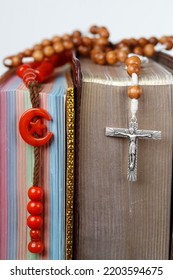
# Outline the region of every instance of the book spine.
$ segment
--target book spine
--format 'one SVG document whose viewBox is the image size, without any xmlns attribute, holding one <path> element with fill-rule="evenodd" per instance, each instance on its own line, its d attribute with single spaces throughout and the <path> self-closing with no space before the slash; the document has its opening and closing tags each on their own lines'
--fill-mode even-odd
<svg viewBox="0 0 173 280">
<path fill-rule="evenodd" d="M 78 254 L 77 250 L 78 246 L 78 235 L 79 211 L 78 198 L 79 186 L 78 188 L 79 182 L 79 141 L 80 121 L 80 113 L 81 97 L 82 79 L 81 68 L 79 60 L 74 56 L 73 55 L 72 64 L 72 70 L 74 87 L 75 113 L 75 162 L 74 179 L 75 177 L 74 186 L 74 213 L 73 234 L 73 259 L 77 259 Z"/>
</svg>

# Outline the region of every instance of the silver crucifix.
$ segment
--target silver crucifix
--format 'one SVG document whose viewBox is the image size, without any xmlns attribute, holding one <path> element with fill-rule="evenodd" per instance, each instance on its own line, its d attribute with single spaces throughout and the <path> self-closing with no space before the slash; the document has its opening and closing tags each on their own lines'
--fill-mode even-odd
<svg viewBox="0 0 173 280">
<path fill-rule="evenodd" d="M 138 129 L 138 125 L 137 121 L 132 119 L 129 124 L 129 129 L 119 128 L 114 128 L 106 127 L 106 131 L 105 135 L 107 136 L 120 137 L 128 137 L 129 141 L 128 160 L 128 175 L 127 177 L 129 181 L 136 181 L 137 179 L 137 154 L 138 138 L 141 139 L 152 139 L 157 140 L 161 139 L 161 131 L 143 130 L 136 130 Z"/>
</svg>

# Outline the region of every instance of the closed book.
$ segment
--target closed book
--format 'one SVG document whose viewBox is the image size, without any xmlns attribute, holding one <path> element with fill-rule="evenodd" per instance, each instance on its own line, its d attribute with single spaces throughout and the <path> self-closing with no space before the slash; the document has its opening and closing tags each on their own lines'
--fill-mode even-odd
<svg viewBox="0 0 173 280">
<path fill-rule="evenodd" d="M 139 130 L 148 130 L 161 131 L 161 140 L 139 139 L 138 144 L 137 171 L 137 181 L 131 183 L 127 178 L 128 152 L 129 154 L 128 139 L 117 137 L 108 137 L 105 133 L 106 127 L 117 128 L 128 128 L 130 119 L 130 100 L 127 95 L 128 86 L 131 85 L 131 79 L 122 65 L 116 66 L 99 66 L 86 59 L 81 59 L 82 85 L 80 109 L 78 163 L 79 168 L 78 177 L 78 188 L 76 188 L 76 208 L 75 219 L 77 219 L 74 232 L 77 236 L 75 240 L 75 259 L 169 259 L 170 245 L 171 194 L 172 162 L 172 73 L 157 63 L 151 60 L 142 66 L 142 72 L 139 79 L 143 94 L 139 101 L 139 107 L 137 115 Z"/>
<path fill-rule="evenodd" d="M 44 244 L 44 251 L 40 254 L 34 254 L 28 251 L 28 244 L 31 240 L 30 233 L 30 229 L 27 225 L 27 219 L 29 215 L 27 211 L 27 205 L 29 201 L 28 194 L 28 189 L 33 185 L 34 151 L 34 147 L 26 143 L 19 133 L 19 124 L 24 113 L 29 115 L 27 110 L 31 109 L 31 104 L 29 91 L 25 86 L 21 79 L 17 77 L 14 71 L 7 72 L 0 80 L 0 205 L 1 209 L 0 214 L 0 259 L 30 259 L 34 260 L 39 259 L 72 259 L 73 213 L 74 173 L 74 87 L 69 69 L 65 69 L 59 73 L 55 73 L 41 88 L 39 93 L 40 103 L 40 108 L 44 109 L 51 116 L 51 120 L 41 119 L 42 125 L 46 126 L 45 133 L 53 132 L 53 137 L 50 143 L 40 147 L 40 167 L 39 165 L 40 179 L 39 184 L 43 189 L 44 194 L 43 201 L 43 213 L 42 215 L 44 223 L 42 231 L 42 240 Z M 24 127 L 26 134 L 29 132 L 27 127 Z"/>
</svg>

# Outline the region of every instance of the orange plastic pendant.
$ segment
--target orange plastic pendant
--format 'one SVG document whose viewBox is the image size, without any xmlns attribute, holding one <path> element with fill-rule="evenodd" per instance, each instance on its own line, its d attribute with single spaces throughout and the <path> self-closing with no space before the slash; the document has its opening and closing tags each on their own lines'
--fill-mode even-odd
<svg viewBox="0 0 173 280">
<path fill-rule="evenodd" d="M 42 124 L 42 122 L 41 118 L 43 118 L 49 121 L 51 120 L 51 117 L 47 111 L 43 109 L 39 108 L 33 108 L 28 110 L 22 115 L 22 116 L 19 122 L 19 130 L 22 137 L 25 142 L 33 146 L 41 146 L 45 144 L 51 139 L 53 135 L 52 132 L 48 132 L 46 136 L 42 137 L 41 136 L 46 127 L 46 125 Z M 36 132 L 40 137 L 41 138 L 36 138 L 34 135 Z M 36 118 L 36 120 L 33 119 Z"/>
</svg>

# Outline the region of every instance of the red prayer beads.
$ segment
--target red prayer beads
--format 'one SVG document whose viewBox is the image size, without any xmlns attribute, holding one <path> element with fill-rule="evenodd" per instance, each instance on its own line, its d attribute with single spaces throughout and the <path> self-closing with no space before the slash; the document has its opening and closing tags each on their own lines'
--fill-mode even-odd
<svg viewBox="0 0 173 280">
<path fill-rule="evenodd" d="M 21 78 L 22 78 L 27 88 L 29 85 L 29 83 L 34 82 L 42 83 L 43 82 L 51 75 L 56 67 L 64 65 L 66 63 L 72 59 L 72 53 L 71 51 L 67 51 L 62 55 L 56 54 L 51 56 L 51 57 L 46 59 L 41 62 L 34 62 L 20 65 L 17 69 L 17 75 Z"/>
<path fill-rule="evenodd" d="M 43 224 L 43 220 L 41 216 L 34 216 L 30 215 L 27 220 L 27 224 L 29 228 L 30 227 L 32 229 L 37 230 L 41 228 Z"/>
<path fill-rule="evenodd" d="M 39 66 L 42 63 L 35 62 L 33 63 L 23 64 L 18 67 L 17 70 L 17 75 L 21 78 L 22 78 L 26 86 L 27 88 L 29 84 L 29 83 L 38 81 L 37 73 L 36 72 L 34 68 Z"/>
<path fill-rule="evenodd" d="M 43 205 L 41 202 L 41 201 L 43 197 L 43 191 L 41 187 L 37 186 L 33 186 L 29 188 L 28 192 L 28 196 L 30 199 L 29 203 L 28 201 L 27 209 L 30 215 L 27 219 L 27 224 L 30 229 L 31 229 L 30 232 L 31 241 L 28 245 L 28 250 L 32 253 L 40 253 L 43 251 L 44 247 L 42 242 L 41 241 L 41 230 L 40 230 L 43 224 L 43 217 L 42 219 L 41 214 L 43 211 Z"/>
<path fill-rule="evenodd" d="M 27 208 L 28 212 L 32 215 L 40 215 L 42 213 L 43 209 L 43 204 L 40 202 L 30 201 L 27 206 Z"/>
<path fill-rule="evenodd" d="M 38 254 L 42 252 L 44 248 L 43 247 L 43 243 L 40 241 L 31 241 L 28 245 L 28 250 L 32 253 Z"/>
<path fill-rule="evenodd" d="M 41 239 L 41 230 L 30 230 L 30 236 L 32 240 L 37 241 Z"/>
<path fill-rule="evenodd" d="M 28 191 L 28 196 L 31 200 L 35 201 L 39 201 L 42 200 L 43 196 L 43 192 L 42 188 L 38 186 L 39 187 L 32 186 Z"/>
</svg>

